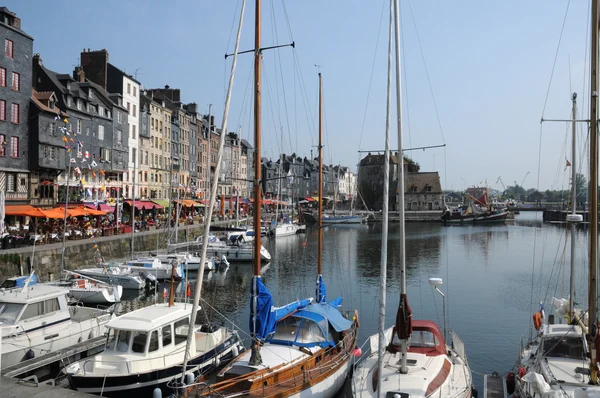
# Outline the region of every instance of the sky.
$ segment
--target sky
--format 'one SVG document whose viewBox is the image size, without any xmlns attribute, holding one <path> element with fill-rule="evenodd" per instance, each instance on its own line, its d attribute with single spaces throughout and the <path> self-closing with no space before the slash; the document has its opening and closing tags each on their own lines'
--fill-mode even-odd
<svg viewBox="0 0 600 398">
<path fill-rule="evenodd" d="M 492 188 L 517 184 L 540 189 L 567 189 L 570 170 L 564 166 L 570 157 L 570 124 L 539 120 L 571 118 L 571 92 L 578 92 L 579 118 L 586 119 L 589 114 L 589 0 L 464 1 L 401 0 L 402 54 L 402 125 L 404 148 L 442 145 L 446 147 L 404 152 L 421 165 L 421 171 L 439 171 L 443 188 L 456 190 L 487 183 Z M 263 52 L 263 113 L 262 155 L 276 159 L 280 150 L 302 156 L 317 156 L 318 72 L 323 74 L 324 118 L 324 162 L 355 168 L 364 151 L 383 150 L 385 137 L 389 0 L 262 0 L 262 46 L 296 44 Z M 23 30 L 34 37 L 34 53 L 40 53 L 45 66 L 60 73 L 72 73 L 82 49 L 108 49 L 110 63 L 137 77 L 146 89 L 168 86 L 181 89 L 183 102 L 196 102 L 201 113 L 207 113 L 210 103 L 220 125 L 232 59 L 223 56 L 233 51 L 242 0 L 182 0 L 166 2 L 156 0 L 98 1 L 54 0 L 5 0 L 3 4 L 20 17 Z M 253 143 L 252 106 L 253 56 L 247 53 L 238 57 L 227 131 L 241 131 L 242 137 Z M 240 51 L 254 48 L 254 1 L 247 1 Z M 587 175 L 587 127 L 581 122 L 577 135 L 577 170 Z M 392 123 L 392 148 L 397 149 L 397 127 Z M 395 121 L 395 93 L 392 107 Z"/>
</svg>

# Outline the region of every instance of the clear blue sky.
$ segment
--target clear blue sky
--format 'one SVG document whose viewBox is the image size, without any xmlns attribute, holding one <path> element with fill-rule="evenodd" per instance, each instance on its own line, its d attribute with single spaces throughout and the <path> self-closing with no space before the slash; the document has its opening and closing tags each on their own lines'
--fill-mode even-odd
<svg viewBox="0 0 600 398">
<path fill-rule="evenodd" d="M 487 180 L 493 188 L 502 188 L 496 181 L 500 175 L 506 185 L 520 184 L 528 171 L 525 187 L 537 187 L 540 121 L 567 2 L 558 0 L 460 1 L 402 0 L 405 148 L 447 143 L 447 148 L 409 153 L 426 171 L 439 170 L 444 188 L 461 189 Z M 382 149 L 384 145 L 388 0 L 285 1 L 287 20 L 282 0 L 263 0 L 263 46 L 296 42 L 296 50 L 286 48 L 264 52 L 263 156 L 277 157 L 280 131 L 284 129 L 284 152 L 310 156 L 311 146 L 316 145 L 317 64 L 321 66 L 325 90 L 325 161 L 355 166 L 359 160 L 358 150 Z M 40 53 L 47 68 L 70 74 L 83 48 L 109 50 L 110 62 L 132 74 L 139 68 L 137 76 L 146 88 L 169 86 L 181 88 L 184 102 L 196 102 L 203 113 L 212 102 L 220 124 L 230 63 L 223 55 L 232 50 L 241 0 L 206 1 L 184 0 L 165 2 L 154 0 L 56 1 L 6 0 L 4 4 L 22 19 L 22 28 L 35 38 L 34 52 Z M 582 117 L 587 117 L 589 109 L 587 79 L 584 87 L 588 17 L 589 1 L 571 1 L 545 112 L 545 118 L 568 118 L 571 109 L 570 91 L 578 91 Z M 540 189 L 565 189 L 568 181 L 564 173 L 565 155 L 570 152 L 567 124 L 543 124 L 539 184 Z M 242 136 L 251 142 L 251 98 L 246 91 L 251 88 L 252 56 L 244 55 L 239 58 L 228 130 L 242 128 Z M 248 1 L 241 50 L 253 47 L 254 1 Z M 417 30 L 435 97 L 431 96 L 417 37 Z M 371 68 L 375 60 L 370 100 L 366 108 Z M 583 126 L 578 140 L 581 154 L 586 141 Z M 438 107 L 443 135 L 438 124 L 432 98 Z M 576 163 L 587 174 L 587 164 Z"/>
</svg>

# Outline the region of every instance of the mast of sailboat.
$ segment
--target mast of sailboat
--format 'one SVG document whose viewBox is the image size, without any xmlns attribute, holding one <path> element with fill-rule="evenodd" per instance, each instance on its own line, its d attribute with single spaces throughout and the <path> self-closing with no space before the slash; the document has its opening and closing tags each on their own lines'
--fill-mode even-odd
<svg viewBox="0 0 600 398">
<path fill-rule="evenodd" d="M 319 79 L 319 122 L 318 120 L 319 139 L 318 152 L 319 164 L 318 168 L 319 172 L 318 195 L 318 267 L 317 292 L 318 302 L 321 302 L 320 291 L 320 282 L 322 278 L 322 234 L 323 200 L 323 175 L 322 170 L 323 166 L 322 151 L 323 147 L 322 142 L 322 76 L 320 71 L 318 75 Z"/>
<path fill-rule="evenodd" d="M 570 255 L 570 278 L 569 301 L 569 317 L 571 321 L 574 316 L 574 300 L 575 278 L 575 258 L 576 244 L 575 240 L 577 216 L 576 211 L 577 196 L 576 185 L 576 124 L 577 101 L 576 103 L 577 93 L 572 93 L 572 132 L 571 177 L 571 214 L 569 219 L 570 223 L 571 250 Z"/>
<path fill-rule="evenodd" d="M 68 207 L 69 199 L 69 190 L 71 167 L 71 158 L 69 154 L 68 150 L 66 150 L 66 156 L 68 163 L 68 169 L 66 177 L 66 187 L 65 204 L 65 208 L 63 222 L 63 235 L 62 239 L 61 260 L 61 276 L 64 269 L 64 261 L 66 245 L 67 218 Z M 64 121 L 66 130 L 67 120 L 65 117 Z"/>
<path fill-rule="evenodd" d="M 279 175 L 278 182 L 278 190 L 276 208 L 276 225 L 278 224 L 279 216 L 279 204 L 281 200 L 281 184 L 283 159 L 282 152 L 283 147 L 282 143 L 283 137 L 283 128 L 281 128 L 280 141 L 280 147 L 279 164 L 278 177 Z"/>
<path fill-rule="evenodd" d="M 206 191 L 207 194 L 210 194 L 211 190 L 211 167 L 212 163 L 211 144 L 211 133 L 212 129 L 211 122 L 212 104 L 209 104 L 208 119 L 208 173 Z M 205 200 L 206 198 L 209 195 L 205 195 Z"/>
<path fill-rule="evenodd" d="M 209 242 L 210 227 L 214 206 L 216 199 L 219 178 L 225 140 L 232 90 L 234 79 L 244 14 L 247 0 L 243 0 L 240 13 L 240 19 L 229 80 L 222 123 L 222 133 L 220 136 L 218 153 L 214 177 L 214 183 L 211 187 L 210 198 L 207 211 L 200 258 L 200 267 L 198 271 L 198 278 L 196 282 L 192 307 L 190 318 L 190 325 L 195 325 L 199 305 L 206 261 L 207 250 Z M 185 379 L 188 362 L 191 357 L 190 348 L 190 343 L 193 339 L 196 328 L 191 326 L 188 331 L 186 349 L 184 357 L 183 370 L 181 382 L 183 383 Z M 260 243 L 260 230 L 256 235 Z"/>
<path fill-rule="evenodd" d="M 398 199 L 399 231 L 400 238 L 399 247 L 399 256 L 401 267 L 400 300 L 400 305 L 399 312 L 403 312 L 406 319 L 410 322 L 411 315 L 407 300 L 406 277 L 405 224 L 404 183 L 402 118 L 401 73 L 400 44 L 400 27 L 399 4 L 399 0 L 393 0 L 394 23 L 395 37 L 395 59 L 396 67 L 395 71 L 396 89 L 397 126 L 398 144 L 398 153 L 397 157 L 398 171 L 398 180 L 396 194 Z M 407 360 L 408 338 L 411 333 L 410 327 L 407 331 L 407 338 L 401 340 L 401 360 L 400 373 L 408 373 Z"/>
<path fill-rule="evenodd" d="M 383 377 L 383 359 L 386 347 L 385 328 L 386 294 L 387 272 L 388 223 L 389 221 L 389 185 L 390 163 L 390 141 L 391 119 L 391 109 L 392 93 L 391 89 L 392 81 L 392 69 L 393 65 L 392 60 L 393 26 L 393 0 L 390 0 L 389 34 L 388 55 L 387 91 L 386 106 L 386 122 L 385 135 L 383 200 L 382 209 L 382 236 L 380 266 L 380 295 L 379 300 L 378 353 L 378 360 L 377 385 L 382 387 Z M 377 388 L 377 397 L 382 397 L 381 388 Z"/>
<path fill-rule="evenodd" d="M 133 177 L 132 175 L 133 183 L 132 195 L 131 218 L 131 223 L 132 227 L 131 232 L 131 260 L 133 260 L 134 255 L 134 251 L 135 217 L 135 199 L 136 183 L 136 179 L 137 169 L 136 167 L 137 155 L 134 159 Z"/>
<path fill-rule="evenodd" d="M 590 349 L 590 375 L 591 383 L 597 384 L 596 355 L 597 311 L 598 307 L 597 302 L 598 293 L 597 278 L 598 256 L 598 108 L 598 71 L 599 63 L 598 56 L 599 10 L 598 0 L 592 0 L 591 46 L 590 91 L 590 155 L 589 196 L 590 200 L 589 221 L 590 225 L 589 238 L 589 287 L 588 291 L 590 332 L 587 336 Z"/>
<path fill-rule="evenodd" d="M 258 294 L 258 278 L 260 278 L 261 258 L 261 147 L 261 38 L 261 0 L 255 0 L 255 27 L 254 82 L 254 168 L 255 175 L 254 182 L 254 196 L 253 221 L 255 233 L 253 251 L 253 295 L 251 303 L 253 310 L 253 314 L 257 314 Z M 253 339 L 251 349 L 251 357 L 249 363 L 253 365 L 258 365 L 262 363 L 260 352 L 260 345 L 256 337 L 257 331 L 257 320 L 255 315 L 252 319 L 252 328 L 251 332 Z"/>
</svg>

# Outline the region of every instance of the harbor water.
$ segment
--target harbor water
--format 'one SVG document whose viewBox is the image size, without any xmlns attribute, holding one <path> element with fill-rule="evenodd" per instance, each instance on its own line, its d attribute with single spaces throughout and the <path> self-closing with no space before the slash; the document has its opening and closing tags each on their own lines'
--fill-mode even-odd
<svg viewBox="0 0 600 398">
<path fill-rule="evenodd" d="M 446 296 L 448 326 L 464 341 L 477 388 L 482 393 L 483 379 L 480 374 L 496 371 L 504 373 L 512 369 L 519 352 L 521 339 L 529 338 L 533 312 L 539 309 L 540 302 L 544 302 L 547 315 L 551 313 L 551 297 L 568 297 L 570 248 L 568 230 L 562 225 L 542 224 L 540 212 L 518 214 L 514 222 L 498 225 L 470 225 L 445 227 L 437 223 L 407 223 L 406 251 L 408 297 L 415 319 L 431 319 L 443 327 L 442 298 L 428 283 L 430 276 L 443 278 L 442 291 Z M 377 332 L 379 304 L 379 286 L 381 243 L 381 224 L 327 226 L 323 233 L 323 276 L 326 283 L 328 301 L 343 295 L 345 309 L 359 311 L 360 326 L 359 337 L 360 344 L 365 343 L 369 336 Z M 317 268 L 317 229 L 309 228 L 306 234 L 262 241 L 272 255 L 272 261 L 262 267 L 262 276 L 277 305 L 282 305 L 294 300 L 315 296 Z M 203 316 L 209 321 L 230 326 L 234 323 L 245 339 L 249 341 L 248 329 L 252 264 L 232 264 L 224 271 L 206 273 L 202 289 Z M 386 326 L 393 326 L 399 300 L 400 272 L 398 224 L 390 224 L 388 253 Z M 587 238 L 585 228 L 577 231 L 576 276 L 576 301 L 587 308 Z M 135 298 L 124 304 L 127 310 L 153 302 L 157 298 L 150 296 Z M 162 284 L 155 293 L 159 301 L 163 300 Z"/>
</svg>

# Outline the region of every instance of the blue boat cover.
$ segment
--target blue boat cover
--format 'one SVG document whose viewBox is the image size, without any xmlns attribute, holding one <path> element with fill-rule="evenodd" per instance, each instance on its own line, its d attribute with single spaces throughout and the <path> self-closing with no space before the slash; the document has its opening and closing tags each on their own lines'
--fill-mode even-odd
<svg viewBox="0 0 600 398">
<path fill-rule="evenodd" d="M 24 275 L 26 276 L 22 276 L 15 278 L 15 287 L 24 287 L 25 283 L 30 276 L 31 275 Z M 33 274 L 31 278 L 31 281 L 29 282 L 29 286 L 36 284 L 38 280 L 37 275 Z"/>
<path fill-rule="evenodd" d="M 332 327 L 338 332 L 349 330 L 352 326 L 352 321 L 344 317 L 337 308 L 328 303 L 316 303 L 308 306 L 297 313 L 298 314 L 312 313 L 314 318 L 319 315 L 323 318 L 327 319 Z"/>
<path fill-rule="evenodd" d="M 262 277 L 254 276 L 252 282 L 251 288 L 250 319 L 250 329 L 252 337 L 262 342 L 267 336 L 275 331 L 277 321 L 285 317 L 296 310 L 303 308 L 309 305 L 311 300 L 307 299 L 303 300 L 299 300 L 282 307 L 274 307 L 272 296 L 262 281 Z M 256 299 L 256 305 L 253 304 Z"/>
<path fill-rule="evenodd" d="M 316 296 L 317 298 L 316 302 L 319 303 L 325 303 L 326 301 L 326 287 L 323 280 L 322 275 L 318 275 L 317 280 Z"/>
<path fill-rule="evenodd" d="M 337 298 L 330 302 L 329 303 L 331 306 L 336 307 L 336 308 L 341 306 L 342 304 L 342 300 L 343 300 L 341 296 Z"/>
</svg>

